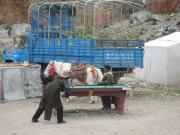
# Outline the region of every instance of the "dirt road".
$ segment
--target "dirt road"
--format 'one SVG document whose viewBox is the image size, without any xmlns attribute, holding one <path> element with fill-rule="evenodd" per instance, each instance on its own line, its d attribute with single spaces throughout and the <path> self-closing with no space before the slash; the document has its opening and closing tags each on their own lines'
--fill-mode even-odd
<svg viewBox="0 0 180 135">
<path fill-rule="evenodd" d="M 44 121 L 42 115 L 39 123 L 32 123 L 31 118 L 38 106 L 40 99 L 36 98 L 21 101 L 17 101 L 2 103 L 0 105 L 0 135 L 180 135 L 180 98 L 179 94 L 171 95 L 166 94 L 158 96 L 143 95 L 131 97 L 126 97 L 126 109 L 124 114 L 117 114 L 113 111 L 109 112 L 104 112 L 100 111 L 101 105 L 100 98 L 97 104 L 89 104 L 87 98 L 76 98 L 73 102 L 65 104 L 65 120 L 68 122 L 65 124 L 56 124 L 56 116 L 54 113 L 50 122 Z"/>
</svg>

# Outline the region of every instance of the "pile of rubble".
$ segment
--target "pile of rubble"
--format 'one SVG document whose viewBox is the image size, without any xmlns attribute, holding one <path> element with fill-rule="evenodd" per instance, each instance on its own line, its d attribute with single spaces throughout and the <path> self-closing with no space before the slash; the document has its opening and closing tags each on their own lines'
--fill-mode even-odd
<svg viewBox="0 0 180 135">
<path fill-rule="evenodd" d="M 23 36 L 24 38 L 27 34 L 27 31 L 30 30 L 30 25 L 25 23 L 20 23 L 22 24 L 15 24 L 11 26 L 4 26 L 3 28 L 3 25 L 0 29 L 0 50 L 1 52 L 2 48 L 6 47 L 7 48 L 17 48 L 22 44 L 23 44 L 22 40 L 24 40 Z"/>
<path fill-rule="evenodd" d="M 138 90 L 142 91 L 155 90 L 180 90 L 180 88 L 176 86 L 167 86 L 160 84 L 152 84 L 151 82 L 151 84 L 141 80 L 136 79 L 135 76 L 135 72 L 131 73 L 129 73 L 124 75 L 123 77 L 119 78 L 118 83 L 119 84 L 127 84 L 131 86 L 133 88 L 138 91 Z"/>
</svg>

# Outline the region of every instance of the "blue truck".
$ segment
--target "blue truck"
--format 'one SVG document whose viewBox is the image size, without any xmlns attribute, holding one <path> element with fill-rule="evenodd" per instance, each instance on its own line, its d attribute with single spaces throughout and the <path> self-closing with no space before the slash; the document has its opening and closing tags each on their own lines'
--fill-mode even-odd
<svg viewBox="0 0 180 135">
<path fill-rule="evenodd" d="M 78 63 L 88 63 L 92 64 L 97 67 L 102 69 L 105 64 L 112 66 L 112 71 L 117 72 L 131 68 L 139 67 L 143 67 L 143 54 L 144 40 L 99 40 L 92 38 L 84 38 L 78 37 L 73 26 L 73 18 L 76 14 L 76 9 L 73 5 L 65 3 L 41 3 L 31 8 L 29 17 L 31 28 L 27 35 L 27 38 L 24 44 L 21 48 L 12 50 L 10 52 L 5 48 L 3 49 L 2 56 L 3 63 L 12 62 L 21 62 L 28 61 L 31 63 L 36 63 L 41 64 L 43 69 L 49 61 L 53 60 L 66 62 L 70 62 L 75 61 Z"/>
</svg>

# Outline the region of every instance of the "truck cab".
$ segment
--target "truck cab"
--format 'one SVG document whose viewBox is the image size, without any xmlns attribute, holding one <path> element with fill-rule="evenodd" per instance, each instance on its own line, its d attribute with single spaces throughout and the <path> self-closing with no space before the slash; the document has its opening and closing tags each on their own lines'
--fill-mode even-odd
<svg viewBox="0 0 180 135">
<path fill-rule="evenodd" d="M 22 36 L 14 38 L 14 44 L 9 47 L 4 47 L 2 50 L 2 62 L 5 63 L 18 63 L 26 61 L 28 61 L 29 58 L 27 57 L 29 57 L 27 41 L 27 36 Z M 16 39 L 18 38 L 18 43 L 16 43 Z"/>
</svg>

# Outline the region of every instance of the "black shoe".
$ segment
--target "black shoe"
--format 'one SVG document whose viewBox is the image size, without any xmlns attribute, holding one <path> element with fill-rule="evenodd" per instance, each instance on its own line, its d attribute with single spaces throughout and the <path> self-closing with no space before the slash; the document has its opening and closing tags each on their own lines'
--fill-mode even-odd
<svg viewBox="0 0 180 135">
<path fill-rule="evenodd" d="M 36 119 L 32 119 L 32 122 L 37 123 L 40 121 Z"/>
<path fill-rule="evenodd" d="M 108 107 L 104 107 L 100 109 L 103 111 L 107 111 L 112 109 Z"/>
<path fill-rule="evenodd" d="M 64 121 L 59 121 L 56 123 L 61 124 L 65 124 L 67 122 L 63 120 Z"/>
</svg>

